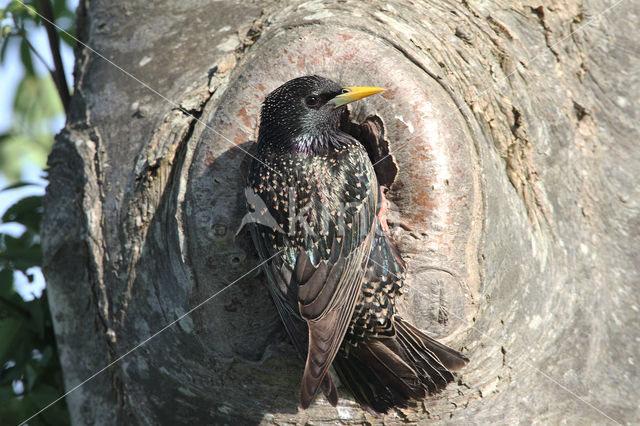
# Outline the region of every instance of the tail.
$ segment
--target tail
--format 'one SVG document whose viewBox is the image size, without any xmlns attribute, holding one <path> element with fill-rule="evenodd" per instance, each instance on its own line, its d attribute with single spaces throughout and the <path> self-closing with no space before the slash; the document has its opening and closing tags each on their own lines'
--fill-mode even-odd
<svg viewBox="0 0 640 426">
<path fill-rule="evenodd" d="M 335 359 L 333 365 L 342 383 L 352 394 L 359 403 L 381 413 L 385 413 L 394 406 L 405 407 L 410 400 L 422 400 L 428 394 L 433 394 L 443 389 L 454 377 L 451 371 L 459 370 L 470 361 L 462 354 L 434 340 L 400 317 L 396 314 L 393 318 L 395 329 L 395 335 L 390 337 L 369 337 L 357 346 L 350 346 L 346 355 L 342 350 Z"/>
</svg>

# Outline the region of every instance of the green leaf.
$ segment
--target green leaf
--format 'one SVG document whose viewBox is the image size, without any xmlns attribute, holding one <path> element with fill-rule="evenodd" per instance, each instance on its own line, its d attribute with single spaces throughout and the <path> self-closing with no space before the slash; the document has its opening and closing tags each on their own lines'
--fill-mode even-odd
<svg viewBox="0 0 640 426">
<path fill-rule="evenodd" d="M 27 407 L 25 403 L 24 399 L 20 399 L 13 397 L 15 398 L 10 398 L 0 401 L 0 410 L 3 414 L 3 423 L 10 425 L 16 425 L 21 424 L 22 421 L 26 419 L 25 414 Z M 31 422 L 28 426 L 32 426 Z"/>
<path fill-rule="evenodd" d="M 21 1 L 15 0 L 13 0 L 7 5 L 6 10 L 11 13 L 15 13 L 19 11 L 23 8 L 23 5 Z"/>
<path fill-rule="evenodd" d="M 20 237 L 16 238 L 6 234 L 0 234 L 0 267 L 17 269 L 24 271 L 33 266 L 40 266 L 42 261 L 42 256 L 40 244 L 36 240 L 35 235 L 27 230 Z"/>
<path fill-rule="evenodd" d="M 58 19 L 69 10 L 67 8 L 66 0 L 54 0 L 52 6 L 54 13 L 55 18 Z"/>
<path fill-rule="evenodd" d="M 23 37 L 21 41 L 20 48 L 21 59 L 24 66 L 26 70 L 29 75 L 35 75 L 35 73 L 32 59 L 30 49 L 28 45 L 27 40 Z"/>
<path fill-rule="evenodd" d="M 53 350 L 51 346 L 46 346 L 42 352 L 42 354 L 41 363 L 47 365 L 53 363 L 55 363 Z"/>
<path fill-rule="evenodd" d="M 21 181 L 19 181 L 5 187 L 0 190 L 0 192 L 20 188 L 28 186 L 32 186 L 36 184 L 33 183 Z M 0 136 L 1 140 L 2 136 Z M 2 143 L 0 140 L 0 144 Z"/>
<path fill-rule="evenodd" d="M 71 47 L 75 47 L 76 45 L 75 31 L 70 31 L 62 32 L 63 31 L 59 32 L 60 37 L 65 43 Z"/>
<path fill-rule="evenodd" d="M 60 26 L 63 29 L 58 31 L 60 38 L 68 45 L 73 48 L 76 44 L 75 36 L 76 20 L 76 16 L 75 12 L 67 8 L 67 2 L 64 0 L 54 0 L 53 6 L 54 8 L 54 13 L 56 20 L 56 24 Z"/>
<path fill-rule="evenodd" d="M 15 293 L 13 286 L 13 270 L 7 268 L 0 270 L 0 297 L 6 297 L 10 295 Z M 2 367 L 0 364 L 0 368 Z"/>
<path fill-rule="evenodd" d="M 58 389 L 46 384 L 39 384 L 28 394 L 24 398 L 28 400 L 26 403 L 32 409 L 21 421 L 25 420 L 43 408 L 55 401 L 63 395 Z M 29 422 L 29 425 L 65 425 L 70 423 L 67 411 L 63 409 L 65 403 L 58 403 L 53 405 Z"/>
<path fill-rule="evenodd" d="M 25 75 L 17 88 L 14 100 L 13 126 L 10 132 L 0 135 L 0 170 L 9 179 L 14 181 L 19 179 L 23 165 L 29 161 L 43 168 L 48 154 L 50 152 L 54 137 L 51 131 L 51 120 L 63 114 L 63 108 L 53 81 L 49 75 L 41 77 L 33 75 Z"/>
<path fill-rule="evenodd" d="M 31 391 L 38 377 L 38 374 L 36 370 L 31 364 L 27 364 L 24 371 L 25 373 L 24 383 L 25 393 Z"/>
<path fill-rule="evenodd" d="M 53 118 L 63 113 L 63 108 L 53 81 L 51 76 L 48 74 L 41 77 L 33 75 L 28 75 L 23 78 L 18 87 L 14 101 L 14 112 L 22 115 L 31 123 L 36 123 L 40 120 Z"/>
<path fill-rule="evenodd" d="M 2 44 L 0 48 L 0 63 L 3 63 L 6 53 L 7 47 L 9 43 L 10 37 L 3 37 L 2 40 Z"/>
<path fill-rule="evenodd" d="M 17 363 L 20 361 L 15 359 L 16 353 L 21 354 L 20 341 L 22 336 L 23 338 L 24 329 L 27 323 L 27 318 L 14 314 L 14 316 L 9 316 L 0 320 L 0 365 L 4 366 L 7 362 L 12 360 Z M 1 309 L 6 309 L 5 314 L 10 315 L 14 313 L 7 309 L 5 304 Z M 1 305 L 7 302 L 0 301 L 0 305 Z"/>
<path fill-rule="evenodd" d="M 2 27 L 2 37 L 6 37 L 12 34 L 13 30 L 13 27 L 9 25 L 6 25 Z"/>
<path fill-rule="evenodd" d="M 37 298 L 25 303 L 27 311 L 31 314 L 30 323 L 29 325 L 31 329 L 35 334 L 39 340 L 43 340 L 45 336 L 45 310 L 49 306 L 44 306 L 42 299 Z"/>
<path fill-rule="evenodd" d="M 0 386 L 0 401 L 15 396 L 12 385 L 8 385 Z"/>
<path fill-rule="evenodd" d="M 29 150 L 32 145 L 32 143 L 30 139 L 23 135 L 12 135 L 1 140 L 0 147 L 0 170 L 11 182 L 19 179 L 21 175 L 22 165 L 25 161 L 25 157 L 28 158 L 28 154 L 24 150 Z"/>
<path fill-rule="evenodd" d="M 64 400 L 58 402 L 50 407 L 39 415 L 43 417 L 48 425 L 58 425 L 62 426 L 66 425 L 70 425 L 70 418 L 68 410 L 66 404 Z M 58 395 L 62 397 L 62 394 Z"/>
<path fill-rule="evenodd" d="M 0 386 L 11 385 L 13 381 L 17 380 L 21 380 L 23 375 L 22 370 L 13 366 L 0 371 Z"/>
<path fill-rule="evenodd" d="M 54 139 L 53 135 L 38 135 L 30 138 L 23 133 L 17 133 L 5 138 L 0 143 L 0 171 L 11 181 L 17 181 L 21 176 L 22 167 L 27 161 L 40 166 L 44 164 Z"/>
<path fill-rule="evenodd" d="M 35 391 L 33 393 L 19 397 L 9 398 L 0 402 L 0 411 L 3 415 L 2 419 L 4 424 L 11 425 L 16 425 L 21 424 L 50 403 L 54 401 L 51 397 L 51 389 L 46 389 Z M 51 422 L 48 412 L 56 406 L 54 406 L 29 421 L 28 425 L 31 426 L 69 425 L 69 420 L 62 417 L 59 422 Z M 50 418 L 55 421 L 55 416 Z M 46 405 L 43 401 L 47 401 Z"/>
<path fill-rule="evenodd" d="M 38 14 L 35 8 L 31 5 L 25 4 L 24 6 L 25 10 L 30 17 L 35 20 L 38 19 Z"/>
<path fill-rule="evenodd" d="M 28 229 L 36 233 L 38 233 L 40 229 L 40 224 L 42 216 L 42 196 L 30 196 L 21 199 L 10 207 L 7 210 L 0 220 L 4 223 L 13 222 L 17 222 L 24 225 Z"/>
</svg>

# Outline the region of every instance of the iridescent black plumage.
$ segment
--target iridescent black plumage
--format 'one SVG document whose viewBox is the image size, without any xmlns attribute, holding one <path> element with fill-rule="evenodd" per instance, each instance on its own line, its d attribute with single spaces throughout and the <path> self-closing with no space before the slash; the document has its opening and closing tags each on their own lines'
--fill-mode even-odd
<svg viewBox="0 0 640 426">
<path fill-rule="evenodd" d="M 263 106 L 257 150 L 249 169 L 247 195 L 248 208 L 255 220 L 250 232 L 262 260 L 270 259 L 263 267 L 267 275 L 270 291 L 286 329 L 299 353 L 307 359 L 302 383 L 301 404 L 306 409 L 320 388 L 334 406 L 337 402 L 337 392 L 328 370 L 332 363 L 342 382 L 359 402 L 379 412 L 386 412 L 390 407 L 406 405 L 408 400 L 421 398 L 444 387 L 454 376 L 447 370 L 461 368 L 467 361 L 463 355 L 434 341 L 394 314 L 394 301 L 402 286 L 404 263 L 385 230 L 378 213 L 383 202 L 372 164 L 361 144 L 338 128 L 340 108 L 336 107 L 376 92 L 375 88 L 343 88 L 330 80 L 315 75 L 290 80 L 267 96 Z"/>
</svg>

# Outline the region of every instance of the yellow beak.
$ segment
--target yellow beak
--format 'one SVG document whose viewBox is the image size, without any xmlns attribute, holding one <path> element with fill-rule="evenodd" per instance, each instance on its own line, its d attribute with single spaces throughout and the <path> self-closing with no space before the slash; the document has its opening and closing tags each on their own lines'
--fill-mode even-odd
<svg viewBox="0 0 640 426">
<path fill-rule="evenodd" d="M 336 108 L 340 107 L 347 104 L 372 95 L 382 92 L 386 90 L 385 88 L 375 87 L 344 87 L 342 93 L 329 101 L 334 103 Z"/>
</svg>

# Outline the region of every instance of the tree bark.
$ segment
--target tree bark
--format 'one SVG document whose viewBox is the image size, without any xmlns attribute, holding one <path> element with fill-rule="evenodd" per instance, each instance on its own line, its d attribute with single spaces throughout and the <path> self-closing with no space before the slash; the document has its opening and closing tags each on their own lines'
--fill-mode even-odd
<svg viewBox="0 0 640 426">
<path fill-rule="evenodd" d="M 53 147 L 42 232 L 46 278 L 74 424 L 298 423 L 337 422 L 359 424 L 425 421 L 463 423 L 516 422 L 625 423 L 640 417 L 639 364 L 640 188 L 634 181 L 640 171 L 639 58 L 640 3 L 626 2 L 567 0 L 545 4 L 453 1 L 399 2 L 212 2 L 119 2 L 96 0 L 80 4 L 77 35 L 87 46 L 77 47 L 76 82 L 68 123 Z M 290 78 L 315 72 L 345 84 L 387 86 L 385 94 L 355 105 L 350 111 L 351 122 L 375 126 L 374 144 L 393 159 L 378 171 L 391 184 L 391 230 L 408 265 L 408 292 L 401 305 L 401 313 L 427 332 L 469 356 L 472 361 L 446 391 L 410 408 L 375 417 L 360 408 L 342 388 L 337 410 L 319 396 L 308 411 L 297 407 L 302 367 L 286 337 L 261 277 L 255 274 L 258 259 L 244 230 L 238 232 L 244 213 L 243 178 L 263 96 Z"/>
</svg>

